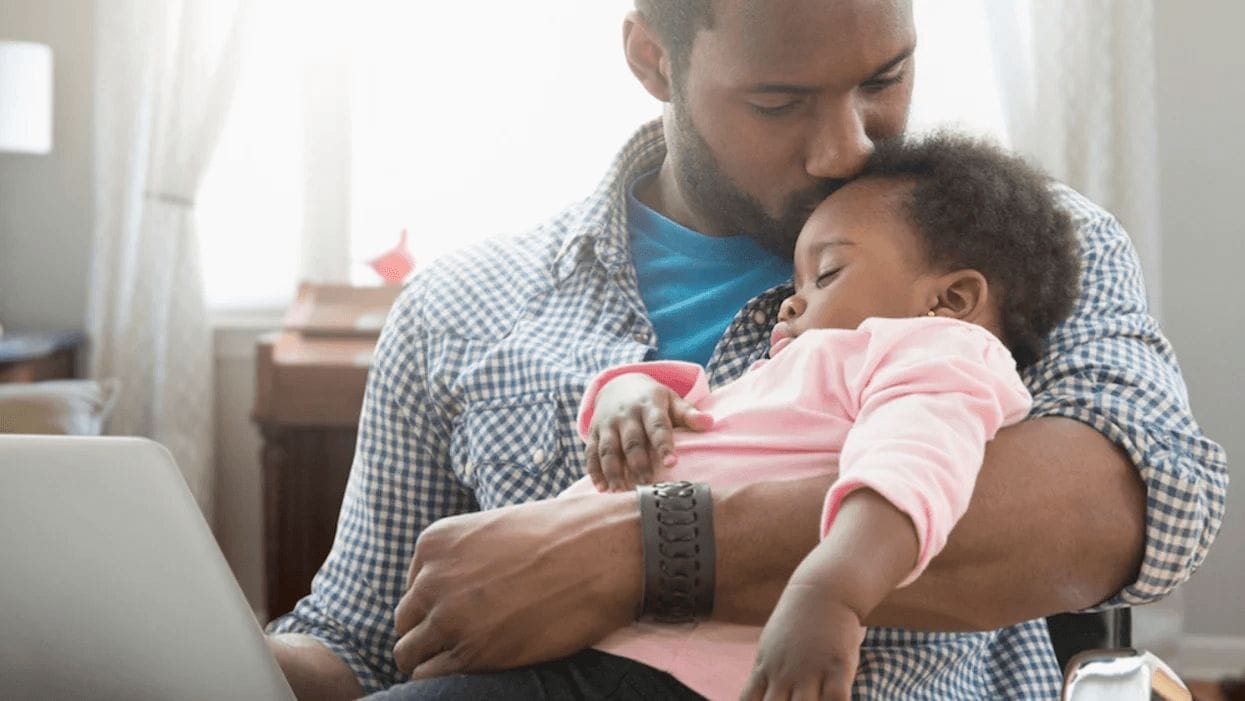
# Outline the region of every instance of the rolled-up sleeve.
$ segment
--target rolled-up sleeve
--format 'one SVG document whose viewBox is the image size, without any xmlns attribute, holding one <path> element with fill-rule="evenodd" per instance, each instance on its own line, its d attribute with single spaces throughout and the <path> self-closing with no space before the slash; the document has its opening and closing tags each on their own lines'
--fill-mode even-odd
<svg viewBox="0 0 1245 701">
<path fill-rule="evenodd" d="M 1185 580 L 1200 566 L 1222 523 L 1228 479 L 1226 457 L 1221 447 L 1204 435 L 1192 415 L 1185 385 L 1172 349 L 1148 309 L 1139 261 L 1129 238 L 1113 217 L 1062 185 L 1055 191 L 1079 225 L 1083 259 L 1082 294 L 1073 315 L 1052 334 L 1042 361 L 1026 370 L 1025 378 L 1035 398 L 1031 416 L 1061 416 L 1078 420 L 1096 429 L 1122 449 L 1137 468 L 1146 488 L 1146 547 L 1138 579 L 1101 606 L 1146 604 L 1160 599 Z"/>
</svg>

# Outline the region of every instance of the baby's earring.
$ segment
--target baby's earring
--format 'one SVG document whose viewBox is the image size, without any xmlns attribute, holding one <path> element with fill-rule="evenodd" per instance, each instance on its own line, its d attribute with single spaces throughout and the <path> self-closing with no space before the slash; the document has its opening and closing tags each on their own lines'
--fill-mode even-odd
<svg viewBox="0 0 1245 701">
<path fill-rule="evenodd" d="M 927 316 L 932 317 L 936 316 L 936 312 L 932 309 L 928 311 Z"/>
</svg>

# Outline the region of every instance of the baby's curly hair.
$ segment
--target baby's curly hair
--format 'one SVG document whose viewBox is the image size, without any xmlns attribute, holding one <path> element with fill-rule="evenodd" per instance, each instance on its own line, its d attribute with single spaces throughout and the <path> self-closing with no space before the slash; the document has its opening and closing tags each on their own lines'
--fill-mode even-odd
<svg viewBox="0 0 1245 701">
<path fill-rule="evenodd" d="M 1040 358 L 1046 336 L 1071 313 L 1079 292 L 1080 264 L 1077 241 L 1069 215 L 1056 204 L 1048 177 L 1019 158 L 982 139 L 940 130 L 919 138 L 882 142 L 858 177 L 903 178 L 912 182 L 904 213 L 923 239 L 925 259 L 933 267 L 948 270 L 971 268 L 985 276 L 998 306 L 1003 340 L 1022 369 Z"/>
</svg>

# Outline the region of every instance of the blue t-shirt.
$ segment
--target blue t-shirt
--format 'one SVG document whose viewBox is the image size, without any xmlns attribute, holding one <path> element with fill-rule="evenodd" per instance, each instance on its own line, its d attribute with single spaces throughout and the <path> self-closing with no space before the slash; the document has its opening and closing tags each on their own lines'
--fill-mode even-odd
<svg viewBox="0 0 1245 701">
<path fill-rule="evenodd" d="M 791 261 L 769 253 L 747 235 L 717 237 L 704 235 L 680 225 L 640 202 L 635 196 L 633 183 L 628 196 L 628 225 L 631 247 L 640 292 L 657 336 L 656 359 L 682 360 L 707 365 L 717 343 L 733 318 L 745 304 L 759 293 L 790 280 L 793 268 Z"/>
</svg>

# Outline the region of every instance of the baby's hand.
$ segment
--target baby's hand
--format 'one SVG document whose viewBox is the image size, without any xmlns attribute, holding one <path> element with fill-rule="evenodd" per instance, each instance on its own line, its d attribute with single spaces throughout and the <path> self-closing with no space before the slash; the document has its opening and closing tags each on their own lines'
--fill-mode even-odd
<svg viewBox="0 0 1245 701">
<path fill-rule="evenodd" d="M 859 662 L 859 650 L 865 631 L 857 615 L 851 608 L 829 596 L 824 587 L 789 584 L 761 634 L 754 668 L 741 696 L 744 701 L 775 701 L 789 699 L 848 700 Z"/>
<path fill-rule="evenodd" d="M 598 393 L 587 437 L 586 454 L 586 471 L 598 491 L 624 491 L 652 481 L 653 471 L 659 466 L 672 466 L 675 461 L 672 432 L 676 427 L 700 431 L 712 428 L 713 417 L 698 410 L 671 389 L 642 373 L 628 373 L 610 380 Z"/>
</svg>

